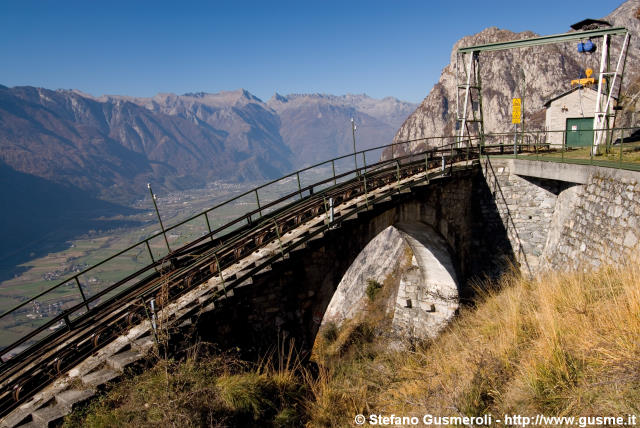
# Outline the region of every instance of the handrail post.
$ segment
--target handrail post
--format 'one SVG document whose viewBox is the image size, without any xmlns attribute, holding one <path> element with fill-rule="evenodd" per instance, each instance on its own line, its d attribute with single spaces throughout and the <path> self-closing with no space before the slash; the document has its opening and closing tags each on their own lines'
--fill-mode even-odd
<svg viewBox="0 0 640 428">
<path fill-rule="evenodd" d="M 64 322 L 69 332 L 70 331 L 72 330 L 72 324 L 67 313 L 63 317 Z"/>
<path fill-rule="evenodd" d="M 364 171 L 365 174 L 366 172 L 366 167 L 367 169 L 366 160 L 366 155 L 364 150 L 362 153 L 363 158 L 363 162 L 364 166 L 363 165 Z"/>
<path fill-rule="evenodd" d="M 366 174 L 363 174 L 364 183 L 365 199 L 365 203 L 368 209 L 369 206 L 368 195 L 366 176 Z"/>
<path fill-rule="evenodd" d="M 334 205 L 333 198 L 329 198 L 329 211 L 328 216 L 329 214 L 329 219 L 328 226 L 330 227 L 334 220 Z"/>
<path fill-rule="evenodd" d="M 77 285 L 79 291 L 83 300 L 83 302 L 87 310 L 88 313 L 90 309 L 87 302 L 85 295 L 83 291 L 77 275 L 73 277 L 74 278 Z"/>
<path fill-rule="evenodd" d="M 151 198 L 153 202 L 156 213 L 160 224 L 164 239 L 169 253 L 171 253 L 171 251 L 166 234 L 156 202 L 156 197 L 154 194 L 150 185 L 148 182 L 147 186 L 150 192 Z"/>
<path fill-rule="evenodd" d="M 396 172 L 397 180 L 399 183 L 400 179 L 400 169 L 399 160 L 396 159 Z"/>
<path fill-rule="evenodd" d="M 466 164 L 468 165 L 469 158 L 469 154 L 471 142 L 471 140 L 469 139 L 467 144 L 466 157 Z"/>
<path fill-rule="evenodd" d="M 276 219 L 273 220 L 277 237 L 282 258 L 284 261 L 284 253 L 280 235 Z"/>
<path fill-rule="evenodd" d="M 624 135 L 624 131 L 623 130 L 620 134 L 620 149 L 619 164 L 619 168 L 621 168 L 622 167 L 623 153 Z M 613 136 L 612 139 L 613 141 Z"/>
<path fill-rule="evenodd" d="M 210 223 L 208 216 L 208 212 L 205 211 L 204 214 L 206 222 L 207 227 L 211 241 L 213 242 L 214 240 L 211 228 Z"/>
<path fill-rule="evenodd" d="M 425 155 L 425 174 L 427 183 L 431 182 L 430 181 L 429 172 L 429 152 L 426 152 Z"/>
<path fill-rule="evenodd" d="M 147 248 L 149 255 L 153 264 L 156 262 L 149 244 L 148 239 L 145 239 L 146 248 Z M 154 265 L 154 269 L 157 273 L 158 271 L 158 267 Z"/>
<path fill-rule="evenodd" d="M 258 191 L 256 188 L 254 191 L 256 198 L 257 205 L 259 212 L 259 216 L 262 217 L 262 213 L 260 203 L 258 192 Z"/>
<path fill-rule="evenodd" d="M 152 263 L 155 263 L 155 260 L 153 255 L 149 244 L 148 239 L 147 239 L 143 242 L 145 242 L 147 249 L 151 259 Z"/>
<path fill-rule="evenodd" d="M 300 179 L 299 172 L 300 171 L 296 172 L 298 188 L 300 199 L 302 199 L 301 184 Z"/>
<path fill-rule="evenodd" d="M 335 159 L 333 159 L 331 160 L 332 166 L 332 172 L 333 176 L 334 186 L 337 184 L 335 170 Z"/>
<path fill-rule="evenodd" d="M 225 281 L 219 261 L 217 254 L 217 253 L 214 252 L 214 257 L 216 261 L 217 267 L 222 284 L 225 297 L 227 296 L 226 284 Z"/>
<path fill-rule="evenodd" d="M 353 141 L 354 159 L 355 171 L 357 175 L 358 173 L 357 159 L 356 152 L 356 145 L 355 134 L 356 126 L 353 118 L 351 118 L 352 133 Z"/>
</svg>

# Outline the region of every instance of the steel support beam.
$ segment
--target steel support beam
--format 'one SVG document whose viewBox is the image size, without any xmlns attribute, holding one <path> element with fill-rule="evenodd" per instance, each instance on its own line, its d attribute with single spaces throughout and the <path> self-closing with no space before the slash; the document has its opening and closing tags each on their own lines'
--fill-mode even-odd
<svg viewBox="0 0 640 428">
<path fill-rule="evenodd" d="M 562 42 L 576 41 L 608 35 L 626 35 L 629 31 L 623 27 L 612 27 L 614 28 L 572 32 L 553 35 L 543 36 L 526 39 L 480 45 L 459 48 L 458 53 L 483 52 L 504 50 L 516 48 L 537 46 Z"/>
</svg>

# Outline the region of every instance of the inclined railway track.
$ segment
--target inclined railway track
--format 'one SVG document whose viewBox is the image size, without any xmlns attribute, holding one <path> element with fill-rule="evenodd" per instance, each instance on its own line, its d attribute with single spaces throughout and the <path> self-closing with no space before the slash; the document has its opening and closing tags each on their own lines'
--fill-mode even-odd
<svg viewBox="0 0 640 428">
<path fill-rule="evenodd" d="M 222 275 L 224 270 L 271 242 L 280 241 L 283 234 L 293 230 L 307 221 L 327 212 L 329 197 L 336 206 L 364 195 L 368 204 L 369 192 L 431 169 L 441 169 L 433 175 L 441 175 L 445 170 L 445 164 L 452 168 L 455 162 L 477 158 L 476 151 L 454 151 L 445 147 L 380 162 L 320 181 L 262 206 L 175 250 L 62 313 L 11 346 L 15 348 L 36 337 L 51 326 L 62 321 L 66 325 L 0 365 L 0 417 L 4 416 L 48 384 L 121 334 L 148 317 L 148 303 L 152 298 L 161 306 L 173 301 L 213 277 L 221 277 L 224 290 L 216 291 L 220 296 L 265 267 L 256 266 L 226 280 Z M 273 262 L 299 243 L 288 242 L 286 249 L 280 244 L 280 254 L 271 257 L 267 262 Z M 232 226 L 237 226 L 236 230 L 219 237 L 214 236 Z M 85 313 L 72 321 L 69 315 L 86 308 Z M 297 196 L 299 200 L 277 209 L 278 205 Z M 99 299 L 121 288 L 125 289 L 103 301 Z M 340 184 L 336 180 L 356 176 Z M 322 190 L 315 192 L 316 187 L 328 186 Z M 264 215 L 270 208 L 274 211 Z"/>
</svg>

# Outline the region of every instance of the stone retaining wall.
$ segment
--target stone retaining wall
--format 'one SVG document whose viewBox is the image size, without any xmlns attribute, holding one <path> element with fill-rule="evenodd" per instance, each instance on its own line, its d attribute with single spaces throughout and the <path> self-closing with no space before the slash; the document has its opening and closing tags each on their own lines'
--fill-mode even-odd
<svg viewBox="0 0 640 428">
<path fill-rule="evenodd" d="M 569 212 L 553 232 L 558 235 L 551 234 L 545 253 L 544 267 L 552 269 L 575 269 L 587 267 L 597 268 L 603 264 L 617 264 L 637 260 L 640 236 L 640 173 L 600 168 L 591 175 L 586 185 L 580 186 L 563 201 L 563 209 Z"/>
<path fill-rule="evenodd" d="M 563 180 L 564 176 L 559 176 L 557 180 L 536 178 L 516 174 L 517 169 L 513 160 L 503 159 L 483 160 L 483 172 L 489 188 L 494 196 L 495 203 L 522 271 L 533 275 L 548 269 L 567 270 L 582 268 L 596 268 L 604 264 L 614 264 L 632 260 L 638 252 L 640 237 L 640 173 L 599 167 L 578 166 L 586 177 L 582 184 Z"/>
</svg>

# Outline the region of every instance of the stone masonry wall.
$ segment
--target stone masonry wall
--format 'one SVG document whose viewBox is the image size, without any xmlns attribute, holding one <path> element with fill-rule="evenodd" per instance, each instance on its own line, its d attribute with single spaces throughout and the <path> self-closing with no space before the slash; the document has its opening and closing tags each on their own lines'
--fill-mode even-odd
<svg viewBox="0 0 640 428">
<path fill-rule="evenodd" d="M 521 271 L 534 274 L 539 271 L 542 260 L 542 256 L 547 240 L 549 230 L 556 205 L 557 195 L 568 186 L 564 182 L 531 178 L 527 179 L 512 173 L 507 162 L 485 160 L 482 164 L 483 171 L 489 188 L 494 198 L 496 206 L 505 228 L 517 261 L 520 265 Z"/>
<path fill-rule="evenodd" d="M 637 256 L 640 239 L 640 173 L 630 171 L 584 166 L 574 166 L 583 169 L 585 179 L 580 184 L 564 181 L 561 175 L 558 180 L 536 178 L 517 175 L 512 169 L 514 165 L 510 160 L 493 160 L 482 162 L 483 172 L 518 262 L 522 272 L 534 275 L 545 270 L 570 270 L 589 267 L 596 268 L 604 264 L 615 264 L 632 259 Z"/>
<path fill-rule="evenodd" d="M 575 269 L 589 267 L 597 268 L 603 264 L 615 264 L 637 260 L 640 236 L 640 173 L 599 168 L 589 179 L 586 185 L 582 185 L 565 203 L 566 207 L 570 212 L 559 228 L 559 236 L 550 236 L 550 244 L 545 254 L 544 266 L 553 269 Z"/>
<path fill-rule="evenodd" d="M 366 299 L 367 279 L 373 279 L 382 282 L 396 267 L 408 247 L 403 236 L 395 227 L 389 226 L 369 242 L 356 258 L 340 281 L 323 318 L 322 324 L 332 322 L 339 326 L 346 320 L 353 318 L 366 307 Z"/>
<path fill-rule="evenodd" d="M 411 249 L 412 257 L 411 263 L 402 272 L 398 287 L 391 328 L 394 337 L 401 339 L 403 343 L 416 339 L 435 338 L 454 316 L 458 310 L 459 304 L 458 282 L 452 258 L 444 239 L 440 236 L 429 226 L 414 223 L 397 225 Z"/>
</svg>

